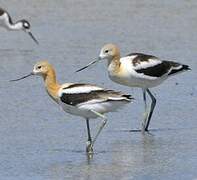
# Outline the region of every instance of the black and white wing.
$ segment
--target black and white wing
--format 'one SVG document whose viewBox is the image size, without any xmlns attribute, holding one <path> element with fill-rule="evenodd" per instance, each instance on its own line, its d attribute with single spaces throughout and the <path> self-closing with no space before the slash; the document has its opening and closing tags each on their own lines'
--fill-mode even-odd
<svg viewBox="0 0 197 180">
<path fill-rule="evenodd" d="M 60 100 L 67 105 L 76 106 L 86 103 L 100 103 L 110 101 L 129 101 L 133 98 L 129 95 L 125 95 L 119 92 L 116 92 L 112 90 L 106 90 L 97 86 L 92 85 L 88 84 L 72 84 L 68 86 L 63 88 L 62 88 L 59 94 Z"/>
<path fill-rule="evenodd" d="M 12 24 L 13 24 L 13 22 L 8 12 L 2 8 L 0 6 L 0 25 L 4 25 L 6 28 L 7 24 L 7 23 Z"/>
<path fill-rule="evenodd" d="M 133 68 L 136 72 L 136 73 L 151 77 L 161 77 L 165 75 L 173 75 L 180 72 L 190 69 L 188 65 L 186 65 L 171 61 L 163 61 L 158 58 L 155 56 L 139 53 L 132 53 L 127 56 L 127 58 L 131 58 Z"/>
</svg>

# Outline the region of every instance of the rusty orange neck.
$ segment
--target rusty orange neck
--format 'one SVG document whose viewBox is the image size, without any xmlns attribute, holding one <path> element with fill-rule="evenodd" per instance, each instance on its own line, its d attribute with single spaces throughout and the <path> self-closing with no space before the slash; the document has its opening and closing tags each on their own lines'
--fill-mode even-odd
<svg viewBox="0 0 197 180">
<path fill-rule="evenodd" d="M 56 77 L 55 71 L 52 67 L 49 71 L 48 69 L 48 72 L 44 75 L 43 76 L 45 84 L 45 87 L 48 93 L 52 98 L 53 99 L 56 101 L 58 100 L 58 91 L 60 87 L 59 83 L 57 82 Z"/>
</svg>

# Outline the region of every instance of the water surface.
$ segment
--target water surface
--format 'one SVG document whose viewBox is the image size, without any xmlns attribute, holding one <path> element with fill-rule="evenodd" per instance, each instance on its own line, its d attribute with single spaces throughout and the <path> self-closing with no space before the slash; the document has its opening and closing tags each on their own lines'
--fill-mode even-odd
<svg viewBox="0 0 197 180">
<path fill-rule="evenodd" d="M 56 1 L 50 0 L 46 1 L 14 0 L 1 1 L 1 6 L 8 10 L 15 20 L 25 17 L 31 21 L 33 33 L 40 43 L 38 47 L 24 32 L 8 32 L 1 28 L 0 66 L 0 179 L 5 180 L 46 180 L 79 179 L 125 180 L 136 179 L 142 180 L 149 179 L 197 179 L 197 123 L 196 118 L 197 96 L 196 73 L 197 11 L 197 2 L 193 0 L 139 1 L 135 0 L 115 1 L 109 0 L 89 1 L 76 0 Z M 48 59 L 57 69 L 57 76 L 60 82 L 88 82 L 130 93 L 136 98 L 135 102 L 129 105 L 117 113 L 108 114 L 108 123 L 95 144 L 95 153 L 93 158 L 90 162 L 85 155 L 86 130 L 85 121 L 65 113 L 49 98 L 44 90 L 42 78 L 34 77 L 12 84 L 8 80 L 24 75 L 32 70 L 33 64 L 42 59 Z M 101 46 L 110 41 L 119 45 L 123 55 L 133 52 L 142 52 L 155 55 L 165 59 L 173 60 L 190 65 L 193 71 L 184 73 L 170 79 L 160 86 L 152 90 L 157 98 L 157 106 L 151 122 L 151 134 L 143 136 L 140 132 L 130 132 L 131 129 L 139 129 L 141 124 L 143 107 L 141 90 L 128 88 L 111 82 L 107 76 L 105 64 L 99 64 L 79 74 L 73 72 L 98 56 Z M 91 128 L 94 133 L 100 121 L 91 121 Z"/>
</svg>

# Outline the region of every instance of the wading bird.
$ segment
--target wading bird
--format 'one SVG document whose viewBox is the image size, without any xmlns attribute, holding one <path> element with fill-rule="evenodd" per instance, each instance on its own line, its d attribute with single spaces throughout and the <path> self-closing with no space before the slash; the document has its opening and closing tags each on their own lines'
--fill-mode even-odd
<svg viewBox="0 0 197 180">
<path fill-rule="evenodd" d="M 23 19 L 18 21 L 14 23 L 13 22 L 10 16 L 7 11 L 3 10 L 5 9 L 0 8 L 0 26 L 4 27 L 5 28 L 10 31 L 14 31 L 21 30 L 29 34 L 32 39 L 33 39 L 36 44 L 39 44 L 35 37 L 33 35 L 30 30 L 30 23 L 26 20 Z"/>
<path fill-rule="evenodd" d="M 124 85 L 131 87 L 135 87 L 142 88 L 143 92 L 143 98 L 145 105 L 145 110 L 144 119 L 142 123 L 142 131 L 148 131 L 149 124 L 156 104 L 156 99 L 153 95 L 149 89 L 150 88 L 160 85 L 163 81 L 172 76 L 178 73 L 185 71 L 190 70 L 189 66 L 175 62 L 171 61 L 160 60 L 160 59 L 154 56 L 140 53 L 131 53 L 124 57 L 120 57 L 120 50 L 116 45 L 112 44 L 107 44 L 102 47 L 99 56 L 97 60 L 93 61 L 84 67 L 76 71 L 77 72 L 81 71 L 81 70 L 85 69 L 91 65 L 104 59 L 106 59 L 108 64 L 108 74 L 110 79 L 115 82 Z M 146 94 L 147 92 L 152 101 L 150 106 L 150 110 L 148 110 L 146 99 Z"/>
<path fill-rule="evenodd" d="M 46 90 L 50 97 L 63 108 L 63 110 L 71 114 L 82 117 L 86 119 L 87 130 L 88 134 L 88 139 L 86 149 L 88 153 L 93 153 L 93 146 L 98 136 L 105 125 L 107 121 L 107 117 L 103 114 L 114 111 L 126 104 L 128 104 L 133 98 L 129 95 L 123 94 L 123 93 L 101 88 L 97 86 L 89 84 L 73 83 L 66 83 L 61 85 L 57 82 L 56 78 L 56 74 L 53 66 L 46 61 L 41 61 L 34 65 L 33 72 L 21 78 L 10 81 L 17 81 L 33 75 L 38 75 L 43 77 Z M 89 119 L 93 119 L 99 117 L 103 119 L 102 123 L 95 136 L 93 140 L 91 137 L 89 123 Z"/>
</svg>

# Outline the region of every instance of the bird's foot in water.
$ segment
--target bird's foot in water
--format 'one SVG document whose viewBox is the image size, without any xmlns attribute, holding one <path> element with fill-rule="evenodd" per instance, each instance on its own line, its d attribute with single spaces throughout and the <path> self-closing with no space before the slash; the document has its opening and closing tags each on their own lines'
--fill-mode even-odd
<svg viewBox="0 0 197 180">
<path fill-rule="evenodd" d="M 89 154 L 93 154 L 93 145 L 91 141 L 87 141 L 86 146 L 86 152 Z"/>
</svg>

